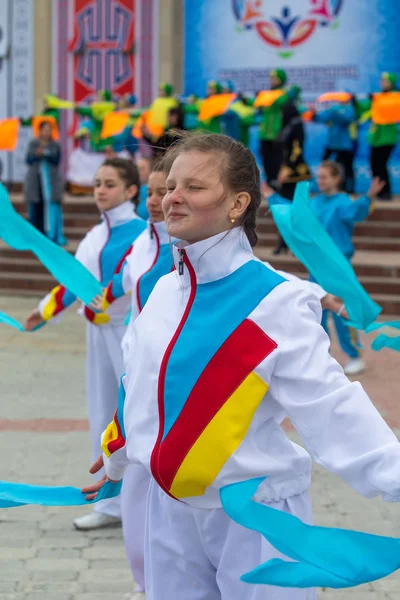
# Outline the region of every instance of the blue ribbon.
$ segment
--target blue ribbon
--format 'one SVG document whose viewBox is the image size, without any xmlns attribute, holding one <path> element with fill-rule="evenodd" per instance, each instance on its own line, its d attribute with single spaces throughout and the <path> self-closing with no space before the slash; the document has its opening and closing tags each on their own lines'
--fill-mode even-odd
<svg viewBox="0 0 400 600">
<path fill-rule="evenodd" d="M 102 294 L 102 288 L 100 282 L 78 261 L 74 257 L 54 243 L 38 231 L 15 211 L 11 203 L 7 192 L 4 186 L 0 183 L 0 236 L 8 245 L 17 250 L 25 250 L 32 251 L 58 282 L 63 285 L 81 300 L 84 304 L 89 305 L 96 295 Z"/>
<path fill-rule="evenodd" d="M 9 508 L 31 504 L 47 506 L 74 506 L 90 504 L 106 499 L 116 497 L 121 491 L 122 481 L 116 483 L 106 482 L 99 491 L 97 497 L 93 500 L 87 501 L 80 489 L 72 487 L 57 487 L 28 485 L 14 482 L 0 481 L 0 508 Z"/>
<path fill-rule="evenodd" d="M 385 537 L 349 530 L 312 526 L 306 524 L 296 517 L 289 514 L 255 502 L 252 499 L 263 479 L 255 479 L 223 487 L 220 491 L 221 502 L 225 511 L 233 520 L 246 528 L 260 532 L 278 551 L 295 561 L 291 562 L 280 559 L 272 559 L 240 577 L 242 581 L 254 584 L 264 584 L 282 587 L 299 588 L 320 587 L 343 588 L 353 587 L 385 577 L 400 568 L 400 539 Z"/>
<path fill-rule="evenodd" d="M 2 323 L 9 326 L 14 328 L 22 332 L 26 332 L 24 326 L 15 319 L 7 314 L 1 311 L 0 312 L 0 323 Z M 37 326 L 30 331 L 32 332 L 36 331 L 45 325 L 45 323 L 42 323 Z"/>
<path fill-rule="evenodd" d="M 359 282 L 352 267 L 330 236 L 324 229 L 310 206 L 307 181 L 297 184 L 293 205 L 274 205 L 270 207 L 275 222 L 281 234 L 288 246 L 294 254 L 306 267 L 320 285 L 330 293 L 343 299 L 350 318 L 349 325 L 358 329 L 364 329 L 375 320 L 382 310 L 380 306 L 374 302 Z"/>
<path fill-rule="evenodd" d="M 400 335 L 392 337 L 385 334 L 381 334 L 372 342 L 371 346 L 374 351 L 378 351 L 386 347 L 394 350 L 400 353 Z M 400 328 L 400 321 L 386 321 L 384 322 L 374 323 L 367 327 L 366 332 L 369 333 L 378 329 L 385 327 L 390 327 L 399 330 Z"/>
</svg>

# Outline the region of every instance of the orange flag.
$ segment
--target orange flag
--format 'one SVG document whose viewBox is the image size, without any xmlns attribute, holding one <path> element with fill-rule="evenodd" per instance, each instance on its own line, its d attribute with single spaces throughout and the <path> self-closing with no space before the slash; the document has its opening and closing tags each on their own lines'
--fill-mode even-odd
<svg viewBox="0 0 400 600">
<path fill-rule="evenodd" d="M 17 145 L 20 125 L 20 120 L 17 118 L 10 118 L 8 119 L 0 120 L 0 151 L 14 151 Z"/>
<path fill-rule="evenodd" d="M 132 136 L 138 139 L 143 139 L 142 126 L 145 126 L 150 134 L 152 136 L 157 139 L 161 137 L 164 132 L 165 128 L 162 126 L 151 123 L 151 109 L 141 114 L 132 129 Z"/>
<path fill-rule="evenodd" d="M 124 130 L 127 124 L 129 119 L 129 114 L 122 112 L 111 112 L 106 115 L 103 122 L 101 134 L 101 139 L 105 139 L 119 134 Z"/>
<path fill-rule="evenodd" d="M 259 92 L 256 98 L 254 105 L 255 108 L 264 107 L 270 107 L 275 101 L 286 93 L 284 90 L 267 90 Z"/>
<path fill-rule="evenodd" d="M 372 122 L 378 125 L 386 125 L 400 123 L 400 92 L 387 92 L 385 93 L 377 93 L 373 95 L 372 108 Z"/>
<path fill-rule="evenodd" d="M 48 122 L 51 126 L 52 132 L 52 136 L 53 140 L 58 141 L 59 139 L 59 132 L 57 122 L 55 118 L 51 116 L 37 116 L 32 118 L 32 124 L 33 132 L 35 137 L 39 137 L 41 123 Z"/>
<path fill-rule="evenodd" d="M 349 102 L 351 98 L 351 94 L 347 92 L 328 92 L 323 94 L 318 97 L 317 102 L 337 102 L 342 103 Z"/>
<path fill-rule="evenodd" d="M 213 118 L 223 115 L 227 110 L 231 103 L 236 99 L 237 95 L 233 93 L 229 93 L 225 94 L 216 94 L 212 95 L 204 100 L 201 107 L 198 119 L 201 121 L 207 121 Z"/>
</svg>

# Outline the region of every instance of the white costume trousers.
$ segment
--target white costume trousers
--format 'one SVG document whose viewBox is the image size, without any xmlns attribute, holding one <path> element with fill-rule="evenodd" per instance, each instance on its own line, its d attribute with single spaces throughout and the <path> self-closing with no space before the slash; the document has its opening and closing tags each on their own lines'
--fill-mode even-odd
<svg viewBox="0 0 400 600">
<path fill-rule="evenodd" d="M 297 589 L 248 584 L 240 581 L 241 575 L 272 558 L 285 558 L 258 533 L 247 529 L 233 522 L 222 509 L 198 509 L 172 499 L 162 491 L 156 482 L 152 479 L 149 489 L 146 520 L 145 551 L 146 600 L 316 600 L 316 589 Z M 311 505 L 307 492 L 285 500 L 268 505 L 297 516 L 307 523 L 312 523 Z"/>
<path fill-rule="evenodd" d="M 124 373 L 124 365 L 121 344 L 126 328 L 123 324 L 119 325 L 107 325 L 97 326 L 87 323 L 86 386 L 88 411 L 92 448 L 92 461 L 96 460 L 101 454 L 101 435 L 112 420 L 117 407 L 120 379 Z M 101 501 L 94 505 L 94 511 L 117 517 L 121 517 L 120 496 L 112 499 Z M 102 471 L 98 475 L 98 479 L 104 475 Z"/>
<path fill-rule="evenodd" d="M 144 547 L 145 525 L 146 510 L 148 491 L 151 478 L 149 471 L 140 464 L 130 464 L 124 476 L 121 494 L 121 506 L 123 534 L 126 554 L 133 577 L 137 585 L 137 591 L 143 592 L 145 588 L 144 557 Z"/>
</svg>

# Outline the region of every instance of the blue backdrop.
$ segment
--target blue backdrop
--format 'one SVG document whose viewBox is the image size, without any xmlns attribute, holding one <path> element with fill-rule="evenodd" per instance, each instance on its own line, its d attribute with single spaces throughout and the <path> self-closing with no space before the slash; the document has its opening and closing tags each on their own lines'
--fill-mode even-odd
<svg viewBox="0 0 400 600">
<path fill-rule="evenodd" d="M 378 91 L 380 72 L 393 71 L 400 75 L 400 53 L 398 39 L 400 28 L 400 0 L 305 0 L 185 0 L 185 65 L 184 72 L 185 94 L 205 95 L 208 79 L 231 80 L 238 91 L 253 93 L 268 88 L 268 71 L 280 67 L 288 71 L 289 83 L 301 85 L 303 102 L 311 102 L 320 94 L 327 91 L 344 90 L 360 94 Z M 326 129 L 323 125 L 307 124 L 307 137 L 306 152 L 308 160 L 313 167 L 319 163 L 325 143 Z M 358 191 L 365 191 L 370 179 L 366 138 L 368 129 L 367 125 L 360 128 L 359 145 L 356 162 Z M 400 144 L 390 161 L 395 193 L 400 193 Z"/>
</svg>

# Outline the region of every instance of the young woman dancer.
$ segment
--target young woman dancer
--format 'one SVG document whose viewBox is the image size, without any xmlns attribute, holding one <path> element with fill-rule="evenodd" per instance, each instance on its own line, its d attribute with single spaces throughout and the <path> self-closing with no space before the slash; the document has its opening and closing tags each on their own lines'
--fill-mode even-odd
<svg viewBox="0 0 400 600">
<path fill-rule="evenodd" d="M 152 290 L 159 279 L 173 269 L 173 260 L 170 247 L 170 238 L 167 232 L 161 204 L 166 192 L 166 178 L 162 161 L 154 164 L 148 180 L 148 195 L 146 205 L 149 215 L 148 227 L 135 241 L 123 264 L 119 267 L 104 292 L 103 297 L 98 299 L 94 306 L 99 310 L 105 310 L 117 300 L 126 294 L 131 294 L 131 311 L 130 322 L 122 343 L 125 360 L 130 346 L 130 334 L 133 324 L 145 305 Z M 125 475 L 121 495 L 122 524 L 126 553 L 134 579 L 137 585 L 137 591 L 141 592 L 145 590 L 144 575 L 144 530 L 147 495 L 150 479 L 150 473 L 142 464 L 129 465 Z"/>
<path fill-rule="evenodd" d="M 359 384 L 349 382 L 338 363 L 329 355 L 329 339 L 320 324 L 321 310 L 317 296 L 293 282 L 289 282 L 254 257 L 256 214 L 261 201 L 259 170 L 252 154 L 239 143 L 222 135 L 193 136 L 182 143 L 169 171 L 163 207 L 169 234 L 181 240 L 173 248 L 176 271 L 160 279 L 133 327 L 132 346 L 127 367 L 125 405 L 121 402 L 113 423 L 103 436 L 103 454 L 90 469 L 95 472 L 105 463 L 106 474 L 112 481 L 121 479 L 129 462 L 142 464 L 152 472 L 147 508 L 145 544 L 146 600 L 266 600 L 314 600 L 315 590 L 252 586 L 240 581 L 240 576 L 266 560 L 282 556 L 257 532 L 238 525 L 222 511 L 219 490 L 228 484 L 264 477 L 255 496 L 258 502 L 290 513 L 309 523 L 312 519 L 308 490 L 311 474 L 311 460 L 307 451 L 288 440 L 279 423 L 288 414 L 315 460 L 336 473 L 365 497 L 381 494 L 385 500 L 400 500 L 400 445 Z M 102 485 L 98 483 L 85 490 L 91 498 Z"/>
<path fill-rule="evenodd" d="M 137 217 L 135 207 L 139 194 L 140 183 L 137 167 L 130 161 L 119 158 L 114 158 L 105 161 L 96 174 L 94 198 L 102 218 L 101 223 L 93 228 L 79 244 L 75 257 L 104 285 L 108 284 L 119 262 L 124 260 L 125 255 L 138 235 L 146 228 L 146 223 Z M 124 372 L 124 366 L 121 345 L 121 341 L 126 330 L 125 322 L 129 309 L 129 298 L 123 298 L 114 303 L 107 314 L 97 314 L 87 306 L 82 307 L 81 314 L 87 319 L 86 332 L 87 347 L 86 364 L 86 389 L 93 458 L 97 457 L 100 449 L 99 441 L 101 434 L 109 422 L 116 408 L 120 379 Z M 63 287 L 59 285 L 50 292 L 27 318 L 25 328 L 31 331 L 38 323 L 59 317 L 66 308 L 76 301 L 76 297 Z M 73 525 L 79 529 L 91 529 L 114 524 L 120 521 L 120 499 L 118 497 L 97 503 L 93 512 L 75 520 Z M 103 322 L 103 327 L 97 326 Z"/>
</svg>

